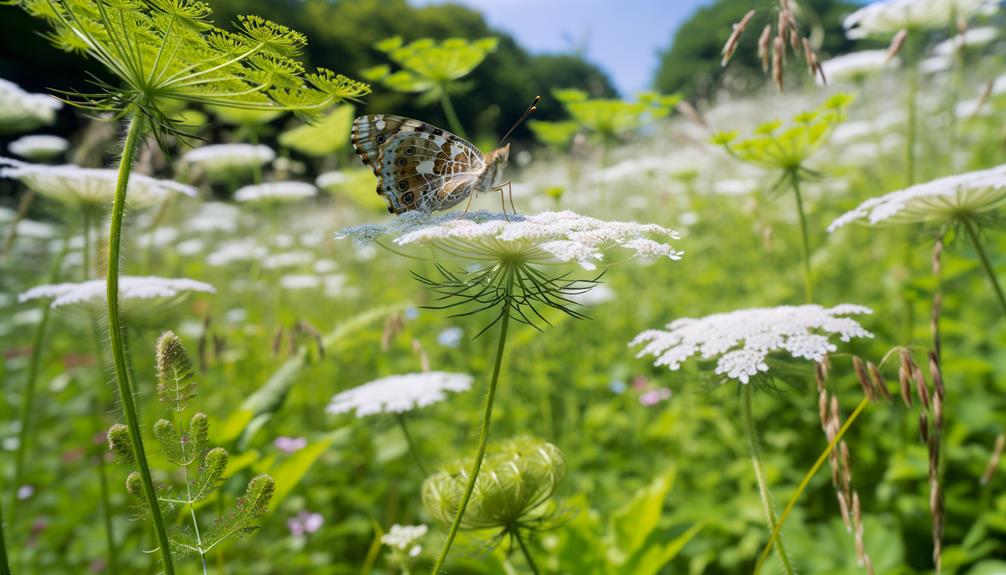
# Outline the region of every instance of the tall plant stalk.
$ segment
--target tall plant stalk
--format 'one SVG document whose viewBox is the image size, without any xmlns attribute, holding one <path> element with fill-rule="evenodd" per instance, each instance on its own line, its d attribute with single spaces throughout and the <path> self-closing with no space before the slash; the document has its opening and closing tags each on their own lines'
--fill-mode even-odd
<svg viewBox="0 0 1006 575">
<path fill-rule="evenodd" d="M 432 575 L 438 575 L 442 569 L 461 523 L 466 508 L 473 492 L 486 450 L 495 396 L 504 353 L 510 316 L 510 304 L 506 303 L 502 312 L 496 356 L 491 380 L 486 396 L 478 450 L 469 476 L 464 495 L 448 533 L 447 538 L 432 571 Z M 512 290 L 513 283 L 513 272 L 509 271 L 505 286 L 508 293 Z"/>
<path fill-rule="evenodd" d="M 411 433 L 408 428 L 404 413 L 396 413 L 396 419 L 401 430 L 406 440 L 408 447 L 419 470 L 422 474 L 425 477 L 429 476 L 429 472 L 420 454 L 419 453 L 417 445 L 414 440 Z"/>
<path fill-rule="evenodd" d="M 440 94 L 440 99 L 441 105 L 452 131 L 463 138 L 468 138 L 459 120 L 449 96 L 445 87 L 439 88 Z"/>
<path fill-rule="evenodd" d="M 776 549 L 786 574 L 791 575 L 795 573 L 777 528 L 777 519 L 772 505 L 769 491 L 752 411 L 752 399 L 753 393 L 752 384 L 744 384 L 744 415 L 749 444 L 750 453 L 763 507 L 770 533 L 770 538 Z"/>
<path fill-rule="evenodd" d="M 799 172 L 791 171 L 788 176 L 789 181 L 795 197 L 801 230 L 803 265 L 804 290 L 805 298 L 807 303 L 813 303 L 813 289 L 811 271 L 811 252 L 808 227 L 800 184 Z"/>
<path fill-rule="evenodd" d="M 5 538 L 3 526 L 3 516 L 2 509 L 0 509 L 0 575 L 11 575 L 11 571 L 9 564 L 6 548 Z"/>
<path fill-rule="evenodd" d="M 962 222 L 964 228 L 979 257 L 982 266 L 987 275 L 994 290 L 998 300 L 1005 313 L 1006 311 L 1006 297 L 984 248 L 981 243 L 978 232 L 975 227 L 974 223 L 969 219 L 964 218 Z"/>
<path fill-rule="evenodd" d="M 138 113 L 131 118 L 120 162 L 111 218 L 108 249 L 106 292 L 107 302 L 109 335 L 119 398 L 128 428 L 132 451 L 140 474 L 142 491 L 147 503 L 156 535 L 161 562 L 165 575 L 175 575 L 167 533 L 143 444 L 137 411 L 133 398 L 134 392 L 127 364 L 123 331 L 118 306 L 118 286 L 122 227 L 124 215 L 127 186 L 135 155 L 145 128 L 145 117 Z"/>
<path fill-rule="evenodd" d="M 525 542 L 520 534 L 519 530 L 514 530 L 514 536 L 524 556 L 529 568 L 534 575 L 539 575 L 540 572 Z"/>
</svg>

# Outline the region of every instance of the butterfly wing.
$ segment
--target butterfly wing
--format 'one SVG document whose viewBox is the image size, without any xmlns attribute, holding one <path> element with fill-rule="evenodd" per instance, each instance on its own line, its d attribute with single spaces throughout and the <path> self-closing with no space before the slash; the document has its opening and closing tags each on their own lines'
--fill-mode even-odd
<svg viewBox="0 0 1006 575">
<path fill-rule="evenodd" d="M 486 162 L 482 153 L 472 144 L 449 132 L 417 120 L 391 115 L 371 115 L 356 118 L 353 123 L 352 140 L 356 152 L 364 163 L 371 167 L 378 178 L 377 192 L 389 201 L 389 212 L 398 213 L 413 210 L 431 211 L 446 209 L 465 199 L 471 192 L 478 177 L 485 169 Z"/>
</svg>

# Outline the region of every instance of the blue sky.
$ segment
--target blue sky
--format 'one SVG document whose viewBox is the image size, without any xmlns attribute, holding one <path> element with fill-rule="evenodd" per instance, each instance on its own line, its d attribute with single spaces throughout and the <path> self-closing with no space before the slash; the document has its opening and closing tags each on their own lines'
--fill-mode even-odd
<svg viewBox="0 0 1006 575">
<path fill-rule="evenodd" d="M 491 26 L 509 33 L 524 47 L 534 53 L 572 52 L 582 50 L 584 55 L 607 72 L 623 95 L 630 95 L 647 88 L 659 61 L 658 51 L 668 48 L 674 30 L 699 6 L 707 4 L 712 0 L 450 0 L 474 8 L 483 13 Z M 418 4 L 427 4 L 444 0 L 412 0 Z"/>
</svg>

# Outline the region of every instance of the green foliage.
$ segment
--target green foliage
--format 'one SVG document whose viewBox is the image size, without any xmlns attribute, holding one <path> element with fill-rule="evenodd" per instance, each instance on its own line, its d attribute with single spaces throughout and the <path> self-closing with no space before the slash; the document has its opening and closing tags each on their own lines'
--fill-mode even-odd
<svg viewBox="0 0 1006 575">
<path fill-rule="evenodd" d="M 604 98 L 590 98 L 586 91 L 570 88 L 553 91 L 553 96 L 561 103 L 572 119 L 572 124 L 567 122 L 539 124 L 531 128 L 542 142 L 554 146 L 562 142 L 562 137 L 572 138 L 575 133 L 573 126 L 577 126 L 600 139 L 602 143 L 609 144 L 616 142 L 649 123 L 669 115 L 674 107 L 681 99 L 679 95 L 663 95 L 652 92 L 645 92 L 638 95 L 636 102 Z"/>
<path fill-rule="evenodd" d="M 330 112 L 313 123 L 295 127 L 280 134 L 278 140 L 281 145 L 306 155 L 314 157 L 321 157 L 333 154 L 348 145 L 354 111 L 354 106 L 346 104 L 335 108 Z"/>
<path fill-rule="evenodd" d="M 466 76 L 498 47 L 498 38 L 487 38 L 471 41 L 460 38 L 453 38 L 438 42 L 429 38 L 420 39 L 404 45 L 401 37 L 396 36 L 378 42 L 374 47 L 386 54 L 400 69 L 381 78 L 370 75 L 375 80 L 382 80 L 386 86 L 394 90 L 404 92 L 426 92 L 446 88 L 448 83 Z"/>
</svg>

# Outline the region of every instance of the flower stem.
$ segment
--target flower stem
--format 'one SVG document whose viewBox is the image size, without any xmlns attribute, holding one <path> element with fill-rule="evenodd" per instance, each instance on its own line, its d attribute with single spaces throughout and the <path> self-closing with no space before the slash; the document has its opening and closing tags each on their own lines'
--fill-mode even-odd
<svg viewBox="0 0 1006 575">
<path fill-rule="evenodd" d="M 0 575 L 11 575 L 11 570 L 10 568 L 6 550 L 6 546 L 3 528 L 3 520 L 2 509 L 0 509 Z"/>
<path fill-rule="evenodd" d="M 782 526 L 795 506 L 799 498 L 806 489 L 812 479 L 827 460 L 829 456 L 859 416 L 870 403 L 869 398 L 864 398 L 845 422 L 811 468 L 806 474 L 780 515 L 774 528 L 773 533 L 758 559 L 754 571 L 754 575 L 758 575 L 774 544 Z"/>
<path fill-rule="evenodd" d="M 906 64 L 907 83 L 906 116 L 906 135 L 905 150 L 906 172 L 906 187 L 915 184 L 916 158 L 917 122 L 918 110 L 917 96 L 919 85 L 919 73 L 916 58 L 918 42 L 915 37 L 920 33 L 915 30 L 910 30 L 903 51 Z"/>
<path fill-rule="evenodd" d="M 989 259 L 981 243 L 976 228 L 970 219 L 962 219 L 963 224 L 968 236 L 978 255 L 983 268 L 988 276 L 1002 308 L 1006 313 L 1006 297 L 1001 286 L 998 281 Z"/>
<path fill-rule="evenodd" d="M 496 390 L 503 358 L 510 316 L 509 303 L 506 303 L 502 312 L 499 339 L 494 367 L 491 381 L 487 392 L 478 449 L 468 481 L 465 492 L 449 531 L 447 538 L 439 556 L 432 570 L 432 575 L 438 575 L 445 562 L 460 525 L 465 510 L 471 497 L 485 454 Z M 511 272 L 506 282 L 506 288 L 508 293 L 513 283 L 513 277 Z"/>
<path fill-rule="evenodd" d="M 405 416 L 403 413 L 396 413 L 396 419 L 404 435 L 408 445 L 409 450 L 413 457 L 420 471 L 424 477 L 428 477 L 429 473 L 428 469 L 425 465 L 423 460 L 419 453 L 416 443 L 414 441 L 406 423 Z"/>
<path fill-rule="evenodd" d="M 804 274 L 804 288 L 806 303 L 813 303 L 813 289 L 811 275 L 811 266 L 810 261 L 811 255 L 808 228 L 799 181 L 799 175 L 795 172 L 790 172 L 789 179 L 795 196 L 801 229 L 802 247 Z"/>
<path fill-rule="evenodd" d="M 445 87 L 439 88 L 440 94 L 440 99 L 443 110 L 450 126 L 454 133 L 463 138 L 467 139 L 467 136 L 457 116 L 449 96 Z"/>
<path fill-rule="evenodd" d="M 128 369 L 124 343 L 124 334 L 118 308 L 118 287 L 121 239 L 127 187 L 133 161 L 144 129 L 145 118 L 137 113 L 131 118 L 120 162 L 112 211 L 108 247 L 106 292 L 108 312 L 108 328 L 120 403 L 126 420 L 133 453 L 141 478 L 141 485 L 157 537 L 162 567 L 165 575 L 175 575 L 169 546 L 169 542 L 156 491 L 144 450 L 138 416 L 133 397 L 134 392 Z"/>
<path fill-rule="evenodd" d="M 534 575 L 538 575 L 540 573 L 523 539 L 520 534 L 519 529 L 514 531 L 514 536 L 523 554 L 530 569 Z"/>
<path fill-rule="evenodd" d="M 777 525 L 776 517 L 772 507 L 762 459 L 752 412 L 752 404 L 753 388 L 750 383 L 744 385 L 744 414 L 753 466 L 764 510 L 771 535 L 770 540 L 776 547 L 786 575 L 794 575 L 794 571 L 782 541 Z"/>
</svg>

